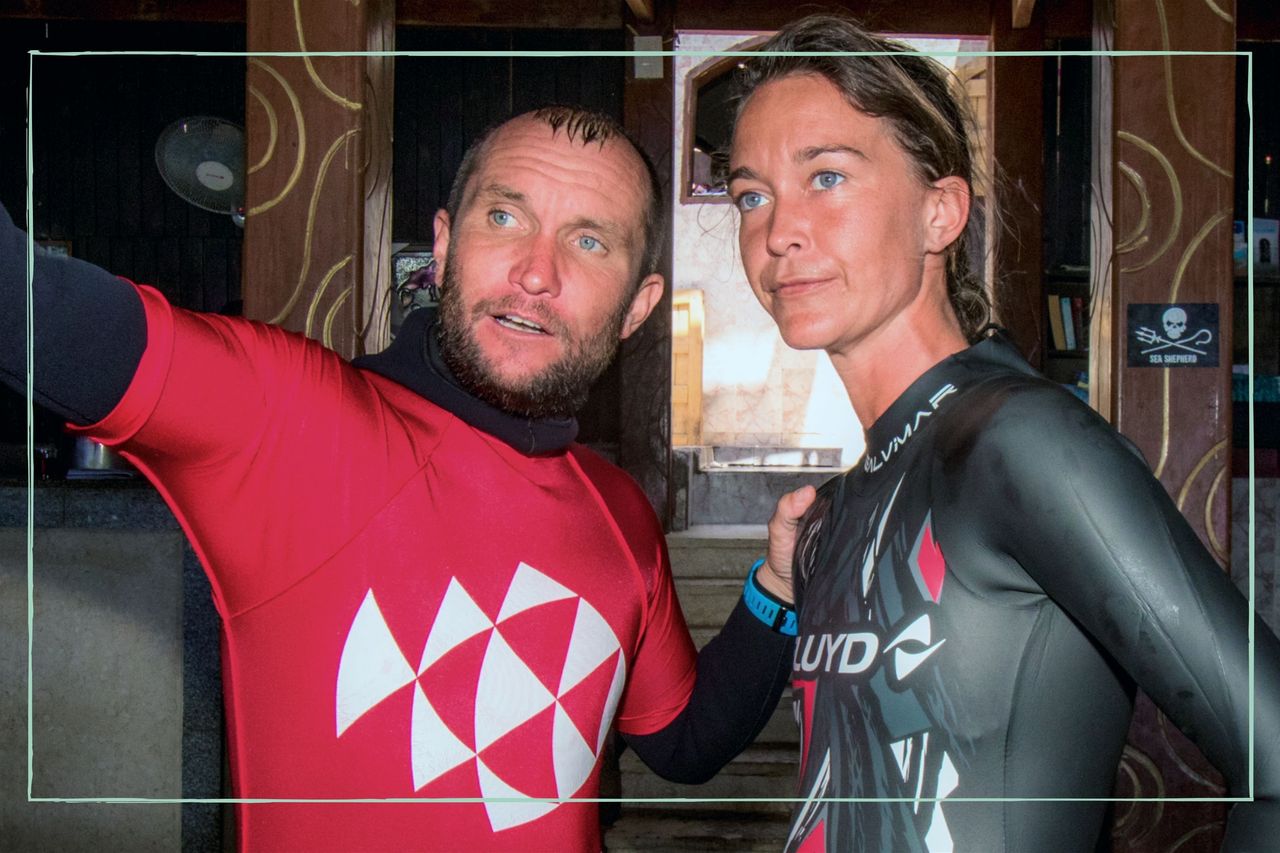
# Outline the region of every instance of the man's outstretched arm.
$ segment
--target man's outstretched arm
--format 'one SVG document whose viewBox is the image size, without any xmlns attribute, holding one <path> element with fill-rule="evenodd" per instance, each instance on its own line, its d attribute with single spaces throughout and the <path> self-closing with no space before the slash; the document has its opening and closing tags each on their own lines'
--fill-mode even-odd
<svg viewBox="0 0 1280 853">
<path fill-rule="evenodd" d="M 72 423 L 86 426 L 104 418 L 122 398 L 136 370 L 147 341 L 145 316 L 137 292 L 129 283 L 93 265 L 80 260 L 51 255 L 36 247 L 33 294 L 34 400 Z M 15 225 L 6 211 L 0 206 L 0 381 L 25 394 L 27 365 L 26 345 L 27 235 Z"/>
<path fill-rule="evenodd" d="M 695 785 L 706 781 L 755 740 L 777 706 L 791 672 L 794 637 L 776 631 L 756 616 L 740 598 L 721 631 L 698 654 L 696 679 L 691 698 L 683 711 L 661 730 L 647 735 L 623 734 L 627 743 L 656 774 L 673 781 Z M 769 544 L 766 560 L 756 573 L 762 587 L 778 599 L 791 602 L 791 564 L 799 522 L 815 496 L 812 486 L 782 496 L 769 523 Z"/>
</svg>

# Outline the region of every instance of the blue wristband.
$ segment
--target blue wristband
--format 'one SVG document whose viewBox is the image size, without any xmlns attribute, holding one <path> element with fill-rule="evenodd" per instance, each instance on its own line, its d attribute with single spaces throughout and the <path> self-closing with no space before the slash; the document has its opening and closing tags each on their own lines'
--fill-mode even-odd
<svg viewBox="0 0 1280 853">
<path fill-rule="evenodd" d="M 756 579 L 756 573 L 766 560 L 760 558 L 751 567 L 744 586 L 743 599 L 748 609 L 755 617 L 768 626 L 775 632 L 787 637 L 795 637 L 798 633 L 796 613 L 792 607 L 780 601 L 772 594 L 760 586 Z"/>
</svg>

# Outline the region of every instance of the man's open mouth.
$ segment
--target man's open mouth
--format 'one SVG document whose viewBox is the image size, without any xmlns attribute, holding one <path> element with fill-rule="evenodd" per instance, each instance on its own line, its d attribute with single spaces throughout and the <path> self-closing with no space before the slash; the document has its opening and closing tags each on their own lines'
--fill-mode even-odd
<svg viewBox="0 0 1280 853">
<path fill-rule="evenodd" d="M 514 315 L 506 314 L 508 315 L 498 315 L 494 317 L 497 322 L 507 328 L 528 333 L 543 334 L 550 334 L 542 326 L 530 320 Z"/>
</svg>

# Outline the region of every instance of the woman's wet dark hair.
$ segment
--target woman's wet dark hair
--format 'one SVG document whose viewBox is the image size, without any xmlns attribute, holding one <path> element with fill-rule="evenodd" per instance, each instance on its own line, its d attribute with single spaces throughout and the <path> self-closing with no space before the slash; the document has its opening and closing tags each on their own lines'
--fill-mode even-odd
<svg viewBox="0 0 1280 853">
<path fill-rule="evenodd" d="M 794 75 L 820 75 L 836 86 L 855 110 L 888 122 L 898 143 L 913 163 L 922 181 L 931 182 L 953 175 L 964 180 L 972 189 L 984 173 L 974 160 L 971 142 L 975 122 L 958 79 L 939 63 L 901 43 L 871 34 L 851 19 L 830 15 L 814 15 L 792 22 L 759 47 L 759 53 L 744 61 L 738 72 L 738 116 L 756 88 L 775 80 Z M 982 216 L 972 208 L 967 226 L 949 249 L 947 272 L 947 295 L 967 340 L 976 340 L 990 319 L 990 304 L 981 276 L 981 257 L 972 257 L 974 248 L 982 245 Z"/>
</svg>

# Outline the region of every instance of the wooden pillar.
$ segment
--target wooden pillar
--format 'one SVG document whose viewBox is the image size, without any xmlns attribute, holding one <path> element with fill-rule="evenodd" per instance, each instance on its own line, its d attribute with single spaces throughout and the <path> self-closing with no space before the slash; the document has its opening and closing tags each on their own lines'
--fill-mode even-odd
<svg viewBox="0 0 1280 853">
<path fill-rule="evenodd" d="M 248 173 L 243 274 L 245 315 L 306 333 L 348 357 L 386 345 L 390 243 L 390 176 L 393 62 L 392 57 L 332 56 L 253 56 L 248 59 L 246 112 Z M 248 0 L 247 41 L 250 52 L 365 51 L 394 49 L 394 5 L 392 0 L 307 0 Z"/>
<path fill-rule="evenodd" d="M 640 482 L 665 527 L 670 525 L 671 439 L 671 343 L 672 313 L 671 222 L 668 216 L 660 269 L 666 282 L 662 300 L 639 331 L 624 342 L 620 353 L 621 431 L 619 442 L 619 464 Z M 637 78 L 634 60 L 628 60 L 624 89 L 624 125 L 653 161 L 662 184 L 661 204 L 668 209 L 674 170 L 672 148 L 674 92 L 671 57 L 662 57 L 660 78 Z M 662 50 L 671 50 L 674 34 L 671 2 L 658 0 L 651 4 L 636 2 L 651 20 L 641 20 L 630 10 L 627 15 L 628 49 L 635 49 L 636 36 L 660 36 Z"/>
<path fill-rule="evenodd" d="M 1112 62 L 1110 163 L 1113 206 L 1109 282 L 1111 289 L 1109 349 L 1112 423 L 1137 445 L 1206 546 L 1225 568 L 1229 560 L 1230 496 L 1230 387 L 1232 286 L 1231 235 L 1233 205 L 1235 57 L 1231 56 L 1165 56 L 1117 57 Z M 1234 3 L 1230 0 L 1115 0 L 1114 47 L 1121 51 L 1231 51 L 1235 49 Z M 1120 778 L 1119 796 L 1223 797 L 1220 779 L 1193 747 L 1144 700 L 1140 701 Z M 1117 806 L 1115 850 L 1218 850 L 1224 806 L 1218 804 L 1138 803 Z M 1186 358 L 1196 350 L 1216 356 L 1216 366 L 1131 366 L 1137 356 L 1154 351 Z M 1215 326 L 1199 311 L 1183 333 L 1160 324 L 1166 307 L 1175 304 L 1209 306 L 1218 313 Z M 1211 340 L 1198 332 L 1210 327 Z"/>
<path fill-rule="evenodd" d="M 994 158 L 1000 170 L 994 195 L 1001 207 L 1004 228 L 997 243 L 995 287 L 993 295 L 993 319 L 1008 330 L 1014 344 L 1035 367 L 1040 367 L 1044 354 L 1042 331 L 1044 327 L 1042 212 L 1037 201 L 1043 197 L 1044 178 L 1043 147 L 1044 126 L 1043 59 L 1036 57 L 995 57 L 992 63 L 991 104 Z M 1036 9 L 1028 25 L 1014 28 L 1012 7 L 1008 2 L 994 4 L 991 37 L 993 51 L 1044 50 L 1043 11 Z"/>
</svg>

